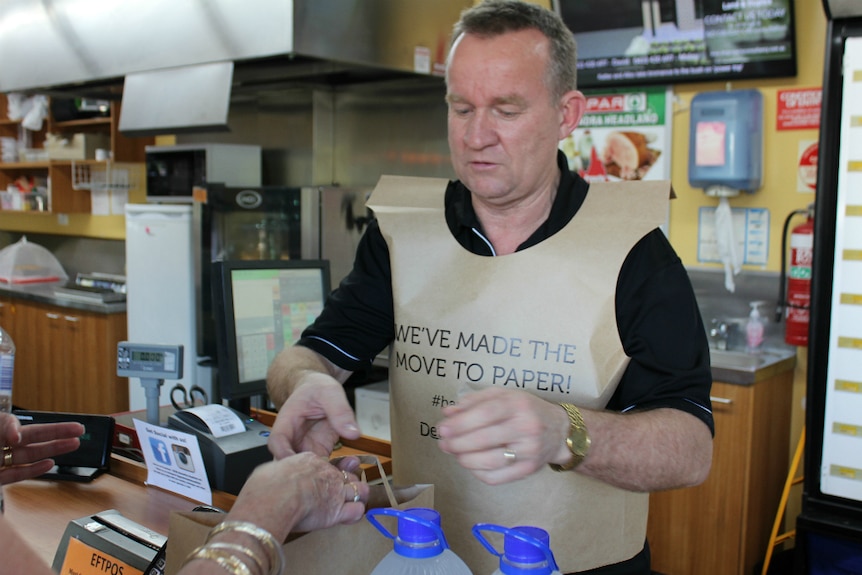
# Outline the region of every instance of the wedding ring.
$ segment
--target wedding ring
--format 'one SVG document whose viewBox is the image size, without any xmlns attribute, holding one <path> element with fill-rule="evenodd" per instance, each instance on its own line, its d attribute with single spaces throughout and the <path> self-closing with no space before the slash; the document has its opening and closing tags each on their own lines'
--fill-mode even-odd
<svg viewBox="0 0 862 575">
<path fill-rule="evenodd" d="M 12 466 L 13 451 L 11 446 L 3 446 L 3 457 L 2 464 L 0 464 L 0 467 L 7 467 Z"/>
<path fill-rule="evenodd" d="M 357 485 L 354 483 L 352 481 L 349 485 L 353 488 L 354 492 L 353 502 L 359 502 L 360 500 L 359 490 Z"/>
<path fill-rule="evenodd" d="M 503 451 L 503 455 L 507 463 L 513 463 L 516 461 L 517 455 L 515 451 L 509 448 L 507 448 Z"/>
<path fill-rule="evenodd" d="M 348 474 L 345 470 L 342 470 L 342 473 L 344 478 L 344 482 L 346 482 L 346 483 L 350 481 L 350 478 Z"/>
</svg>

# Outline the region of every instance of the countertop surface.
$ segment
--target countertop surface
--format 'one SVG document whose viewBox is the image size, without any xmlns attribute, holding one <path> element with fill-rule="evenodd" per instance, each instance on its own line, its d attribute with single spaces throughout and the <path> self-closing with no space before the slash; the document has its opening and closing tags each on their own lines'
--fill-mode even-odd
<svg viewBox="0 0 862 575">
<path fill-rule="evenodd" d="M 12 297 L 72 309 L 96 313 L 111 314 L 126 312 L 126 302 L 106 303 L 101 303 L 96 300 L 70 297 L 56 294 L 55 288 L 64 287 L 65 282 L 48 282 L 36 284 L 20 284 L 16 285 L 0 283 L 0 296 Z"/>
<path fill-rule="evenodd" d="M 796 362 L 796 348 L 790 347 L 786 348 L 768 348 L 751 353 L 739 350 L 724 350 L 710 349 L 713 380 L 727 383 L 747 385 L 770 378 L 781 373 L 794 369 Z"/>
</svg>

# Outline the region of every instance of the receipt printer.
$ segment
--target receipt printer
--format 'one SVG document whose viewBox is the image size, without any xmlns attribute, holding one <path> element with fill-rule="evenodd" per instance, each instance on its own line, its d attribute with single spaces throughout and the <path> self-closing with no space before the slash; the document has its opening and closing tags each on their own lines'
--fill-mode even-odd
<svg viewBox="0 0 862 575">
<path fill-rule="evenodd" d="M 208 405 L 178 411 L 168 417 L 167 427 L 197 436 L 211 488 L 234 494 L 238 493 L 255 467 L 274 458 L 267 448 L 270 428 L 254 419 L 223 405 Z"/>
</svg>

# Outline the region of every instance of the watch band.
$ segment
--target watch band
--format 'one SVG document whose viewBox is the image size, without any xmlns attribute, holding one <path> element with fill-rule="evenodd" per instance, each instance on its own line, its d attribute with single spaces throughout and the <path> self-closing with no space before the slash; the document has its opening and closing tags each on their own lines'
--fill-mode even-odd
<svg viewBox="0 0 862 575">
<path fill-rule="evenodd" d="M 559 472 L 572 470 L 580 464 L 588 453 L 591 441 L 582 416 L 579 409 L 575 405 L 566 403 L 559 404 L 566 412 L 569 418 L 570 424 L 570 428 L 566 438 L 566 444 L 573 457 L 571 462 L 564 465 L 549 463 L 550 468 L 555 471 Z"/>
</svg>

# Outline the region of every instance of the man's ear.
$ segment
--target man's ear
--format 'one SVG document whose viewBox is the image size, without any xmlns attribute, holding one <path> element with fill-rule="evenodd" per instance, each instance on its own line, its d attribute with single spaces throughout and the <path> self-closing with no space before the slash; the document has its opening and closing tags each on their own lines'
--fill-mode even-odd
<svg viewBox="0 0 862 575">
<path fill-rule="evenodd" d="M 584 96 L 580 91 L 572 90 L 563 95 L 560 102 L 562 115 L 560 127 L 559 140 L 567 137 L 578 125 L 586 109 L 586 100 Z"/>
</svg>

